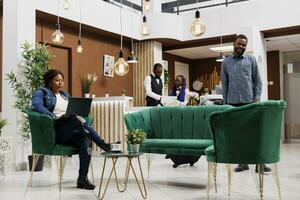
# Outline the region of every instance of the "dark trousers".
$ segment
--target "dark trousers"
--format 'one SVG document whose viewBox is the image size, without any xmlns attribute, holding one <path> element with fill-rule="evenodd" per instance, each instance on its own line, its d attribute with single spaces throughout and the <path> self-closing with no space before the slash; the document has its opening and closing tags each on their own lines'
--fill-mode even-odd
<svg viewBox="0 0 300 200">
<path fill-rule="evenodd" d="M 60 123 L 56 125 L 57 139 L 57 143 L 60 144 L 66 144 L 78 147 L 79 149 L 79 158 L 80 164 L 79 169 L 79 173 L 83 175 L 83 176 L 87 176 L 90 162 L 91 158 L 91 152 L 88 150 L 91 148 L 91 144 L 90 140 L 96 143 L 98 146 L 104 142 L 93 128 L 86 124 L 82 124 L 75 116 L 75 118 L 69 119 L 64 122 L 65 123 Z"/>
</svg>

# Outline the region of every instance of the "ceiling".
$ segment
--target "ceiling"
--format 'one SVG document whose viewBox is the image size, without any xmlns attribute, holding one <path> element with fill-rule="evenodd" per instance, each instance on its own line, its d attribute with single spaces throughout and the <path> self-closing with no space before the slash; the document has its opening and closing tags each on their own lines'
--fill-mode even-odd
<svg viewBox="0 0 300 200">
<path fill-rule="evenodd" d="M 300 34 L 293 34 L 295 35 L 290 35 L 274 37 L 267 38 L 265 39 L 266 43 L 267 51 L 278 51 L 285 52 L 300 51 Z M 206 45 L 208 46 L 203 46 L 188 48 L 170 50 L 164 51 L 168 53 L 169 53 L 189 59 L 193 59 L 191 60 L 198 59 L 216 57 L 220 54 L 209 49 L 211 47 L 221 46 L 219 45 Z M 224 55 L 230 55 L 233 53 L 231 52 L 225 52 Z M 232 43 L 225 43 L 222 45 L 227 45 Z"/>
<path fill-rule="evenodd" d="M 215 47 L 220 46 L 219 44 L 217 45 L 202 46 L 189 48 L 182 49 L 178 49 L 165 51 L 166 52 L 172 54 L 189 59 L 193 59 L 191 60 L 206 58 L 216 57 L 220 54 L 217 52 L 213 51 L 208 48 L 213 47 Z M 231 52 L 224 52 L 224 55 L 230 55 L 233 53 Z M 222 45 L 229 45 L 233 43 L 231 43 L 225 43 Z"/>
</svg>

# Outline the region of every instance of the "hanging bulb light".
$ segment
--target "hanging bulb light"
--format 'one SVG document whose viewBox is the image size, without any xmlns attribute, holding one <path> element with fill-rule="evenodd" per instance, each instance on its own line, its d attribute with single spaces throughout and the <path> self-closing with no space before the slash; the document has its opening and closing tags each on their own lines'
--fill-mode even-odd
<svg viewBox="0 0 300 200">
<path fill-rule="evenodd" d="M 129 67 L 128 63 L 124 60 L 123 55 L 123 50 L 121 49 L 119 53 L 119 58 L 117 62 L 115 63 L 114 68 L 116 74 L 120 76 L 122 76 L 126 75 L 129 71 Z"/>
<path fill-rule="evenodd" d="M 224 56 L 222 52 L 221 51 L 219 55 L 216 59 L 216 62 L 223 62 L 224 58 L 225 60 L 225 54 Z"/>
<path fill-rule="evenodd" d="M 81 44 L 81 40 L 80 39 L 78 40 L 77 51 L 78 53 L 82 53 L 83 52 L 83 48 Z"/>
<path fill-rule="evenodd" d="M 62 44 L 64 39 L 64 35 L 62 33 L 60 29 L 61 27 L 59 21 L 59 0 L 58 1 L 58 8 L 57 6 L 58 11 L 57 18 L 56 29 L 55 31 L 51 36 L 52 41 L 57 44 Z"/>
<path fill-rule="evenodd" d="M 53 33 L 51 37 L 53 42 L 57 44 L 62 44 L 64 39 L 64 35 L 63 34 L 60 30 L 60 25 L 58 22 L 56 25 L 56 29 L 54 33 Z"/>
<path fill-rule="evenodd" d="M 77 53 L 81 53 L 83 52 L 83 48 L 81 44 L 81 29 L 82 31 L 81 26 L 82 25 L 81 20 L 82 16 L 81 9 L 81 0 L 79 1 L 80 5 L 80 7 L 79 5 L 80 9 L 79 7 L 80 11 L 79 9 L 80 13 L 79 17 L 80 15 L 79 22 L 79 31 L 78 38 L 77 49 Z"/>
<path fill-rule="evenodd" d="M 127 63 L 131 63 L 134 64 L 138 62 L 136 55 L 135 57 L 134 49 L 133 40 L 132 36 L 131 37 L 131 53 L 129 57 L 127 59 Z M 132 29 L 133 29 L 132 25 L 133 23 L 131 23 L 131 35 L 132 35 L 132 32 L 133 32 Z M 133 8 L 133 3 L 131 3 L 131 7 Z M 131 17 L 131 22 L 132 22 L 132 18 Z"/>
<path fill-rule="evenodd" d="M 145 0 L 144 3 L 144 11 L 149 11 L 151 8 L 151 4 L 150 0 Z"/>
<path fill-rule="evenodd" d="M 120 8 L 120 16 L 121 32 L 121 46 L 119 54 L 119 58 L 117 62 L 116 62 L 114 66 L 114 70 L 117 75 L 122 76 L 126 75 L 129 71 L 129 67 L 128 63 L 124 60 L 123 53 L 123 48 L 122 50 L 123 45 L 123 41 L 122 28 L 122 8 Z M 122 4 L 122 0 L 121 0 L 121 4 Z"/>
<path fill-rule="evenodd" d="M 191 33 L 195 36 L 200 36 L 204 34 L 206 30 L 206 26 L 205 25 L 200 19 L 200 13 L 198 9 L 197 9 L 195 13 L 195 19 L 192 24 L 191 29 Z"/>
<path fill-rule="evenodd" d="M 150 27 L 147 21 L 147 19 L 145 15 L 143 17 L 143 21 L 141 27 L 141 35 L 146 36 L 150 34 Z"/>
<path fill-rule="evenodd" d="M 68 10 L 70 7 L 69 1 L 68 0 L 64 0 L 63 3 L 63 8 L 66 10 Z"/>
</svg>

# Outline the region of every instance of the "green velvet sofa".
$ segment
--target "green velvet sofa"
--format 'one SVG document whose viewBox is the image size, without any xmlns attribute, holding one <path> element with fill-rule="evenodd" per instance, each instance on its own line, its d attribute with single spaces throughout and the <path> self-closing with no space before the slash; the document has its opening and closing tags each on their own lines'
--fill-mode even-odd
<svg viewBox="0 0 300 200">
<path fill-rule="evenodd" d="M 207 120 L 210 113 L 217 111 L 222 111 L 231 107 L 227 105 L 213 105 L 209 106 L 194 106 L 162 107 L 154 107 L 131 113 L 125 115 L 125 123 L 128 130 L 141 129 L 147 133 L 147 139 L 140 147 L 140 151 L 146 153 L 166 154 L 183 155 L 196 155 L 198 156 L 205 155 L 205 149 L 213 144 L 212 138 Z"/>
</svg>

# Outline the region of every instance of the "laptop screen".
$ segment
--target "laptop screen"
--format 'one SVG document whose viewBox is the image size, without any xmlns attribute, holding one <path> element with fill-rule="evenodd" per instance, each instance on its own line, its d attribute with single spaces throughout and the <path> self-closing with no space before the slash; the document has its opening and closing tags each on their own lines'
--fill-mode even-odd
<svg viewBox="0 0 300 200">
<path fill-rule="evenodd" d="M 74 114 L 78 116 L 85 117 L 83 118 L 88 117 L 90 110 L 91 106 L 92 98 L 88 98 L 74 97 L 70 97 L 69 100 L 67 109 L 66 114 L 68 116 Z"/>
</svg>

